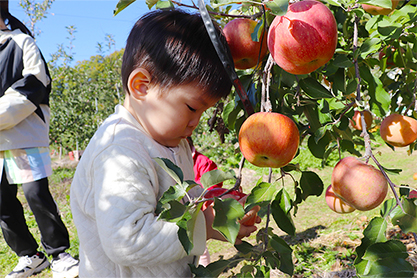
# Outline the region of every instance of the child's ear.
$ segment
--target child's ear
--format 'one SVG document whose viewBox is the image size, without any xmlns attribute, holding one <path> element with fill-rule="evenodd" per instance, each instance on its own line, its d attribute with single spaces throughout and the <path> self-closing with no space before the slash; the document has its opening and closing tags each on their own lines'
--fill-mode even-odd
<svg viewBox="0 0 417 278">
<path fill-rule="evenodd" d="M 134 98 L 139 99 L 140 99 L 146 95 L 151 81 L 151 76 L 149 72 L 145 69 L 143 68 L 138 68 L 131 72 L 129 76 L 128 83 L 128 88 L 130 93 Z"/>
</svg>

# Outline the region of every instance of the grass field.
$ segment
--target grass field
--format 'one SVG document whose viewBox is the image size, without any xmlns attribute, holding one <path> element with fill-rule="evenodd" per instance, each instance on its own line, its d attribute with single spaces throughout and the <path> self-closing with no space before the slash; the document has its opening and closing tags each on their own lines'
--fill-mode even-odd
<svg viewBox="0 0 417 278">
<path fill-rule="evenodd" d="M 281 232 L 274 226 L 275 232 L 286 239 L 293 249 L 296 277 L 310 277 L 315 275 L 319 277 L 327 272 L 350 268 L 352 268 L 353 255 L 354 249 L 360 242 L 362 231 L 372 217 L 379 214 L 378 208 L 367 212 L 360 212 L 356 211 L 350 214 L 342 215 L 333 212 L 326 206 L 323 195 L 319 197 L 310 197 L 300 205 L 298 212 L 294 219 L 297 233 L 295 237 L 291 237 Z M 63 220 L 67 226 L 70 233 L 71 247 L 68 252 L 78 259 L 78 241 L 76 231 L 72 219 L 69 203 L 69 190 L 75 166 L 59 161 L 54 170 L 54 174 L 50 178 L 50 188 L 62 214 Z M 406 149 L 398 149 L 394 152 L 383 144 L 377 148 L 374 153 L 385 168 L 399 168 L 403 170 L 399 175 L 389 175 L 393 182 L 398 185 L 407 184 L 417 189 L 417 181 L 413 180 L 412 176 L 417 170 L 417 151 L 408 156 Z M 10 249 L 0 234 L 0 276 L 4 277 L 11 271 L 16 264 L 18 258 Z M 248 165 L 243 172 L 243 190 L 247 193 L 259 178 L 266 178 L 267 170 L 257 169 Z M 228 258 L 236 253 L 234 247 L 229 244 L 210 240 L 208 244 L 212 260 L 222 256 Z M 25 199 L 19 190 L 19 197 L 24 205 L 28 224 L 35 237 L 39 240 L 40 236 L 33 216 L 25 203 Z M 314 169 L 323 180 L 325 187 L 330 184 L 330 179 L 332 168 L 330 166 L 323 169 Z M 49 269 L 37 275 L 36 277 L 53 277 Z M 286 277 L 282 273 L 275 272 L 273 277 Z M 248 240 L 254 244 L 254 235 Z M 259 227 L 265 224 L 260 223 Z"/>
</svg>

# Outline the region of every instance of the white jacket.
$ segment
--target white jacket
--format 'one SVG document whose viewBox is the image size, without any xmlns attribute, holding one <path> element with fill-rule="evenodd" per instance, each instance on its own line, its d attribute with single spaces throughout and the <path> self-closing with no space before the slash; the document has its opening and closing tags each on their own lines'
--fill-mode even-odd
<svg viewBox="0 0 417 278">
<path fill-rule="evenodd" d="M 197 264 L 199 256 L 205 251 L 206 233 L 204 216 L 200 212 L 194 234 L 194 248 L 188 257 L 185 252 L 177 236 L 178 228 L 176 224 L 158 220 L 154 213 L 158 199 L 175 182 L 152 158 L 161 157 L 170 159 L 183 170 L 185 180 L 194 180 L 192 155 L 187 143 L 184 139 L 177 148 L 168 148 L 159 144 L 150 137 L 130 113 L 123 106 L 117 105 L 115 113 L 108 118 L 93 136 L 78 165 L 71 188 L 71 207 L 80 242 L 80 277 L 191 277 L 188 264 Z M 202 189 L 196 186 L 192 195 L 199 194 Z"/>
<path fill-rule="evenodd" d="M 0 151 L 34 147 L 49 147 L 49 125 L 50 119 L 49 96 L 51 89 L 51 81 L 46 63 L 32 37 L 23 33 L 19 29 L 12 31 L 0 31 Z"/>
</svg>

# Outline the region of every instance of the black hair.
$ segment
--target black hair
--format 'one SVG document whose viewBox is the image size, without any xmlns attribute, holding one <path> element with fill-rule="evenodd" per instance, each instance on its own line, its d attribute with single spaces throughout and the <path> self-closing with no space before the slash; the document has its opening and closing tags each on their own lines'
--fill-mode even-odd
<svg viewBox="0 0 417 278">
<path fill-rule="evenodd" d="M 10 14 L 9 9 L 9 1 L 7 0 L 0 0 L 0 17 L 2 18 L 6 25 L 10 26 L 11 31 L 12 30 L 19 29 L 24 33 L 32 37 L 33 39 L 33 35 L 27 27 L 19 20 Z"/>
<path fill-rule="evenodd" d="M 174 86 L 189 84 L 195 82 L 204 93 L 216 98 L 226 97 L 230 92 L 232 84 L 216 52 L 199 14 L 193 14 L 177 9 L 170 10 L 158 10 L 147 13 L 136 22 L 128 37 L 123 57 L 122 72 L 122 79 L 124 90 L 128 93 L 127 83 L 130 73 L 135 69 L 140 67 L 149 71 L 152 77 L 151 84 L 166 88 Z M 219 26 L 213 22 L 224 46 L 231 58 L 230 50 Z"/>
</svg>

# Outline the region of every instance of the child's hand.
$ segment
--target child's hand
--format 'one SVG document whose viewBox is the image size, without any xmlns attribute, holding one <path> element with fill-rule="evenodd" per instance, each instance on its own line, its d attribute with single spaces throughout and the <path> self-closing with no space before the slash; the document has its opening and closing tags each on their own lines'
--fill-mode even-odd
<svg viewBox="0 0 417 278">
<path fill-rule="evenodd" d="M 257 227 L 253 224 L 261 222 L 261 218 L 256 215 L 260 208 L 259 206 L 254 206 L 248 213 L 244 215 L 240 222 L 241 223 L 239 232 L 236 239 L 235 244 L 242 244 L 242 238 L 247 237 L 251 234 L 257 230 Z M 221 233 L 213 229 L 212 226 L 214 219 L 214 214 L 213 204 L 209 205 L 203 212 L 205 216 L 206 220 L 206 227 L 207 239 L 215 239 L 223 241 L 227 241 Z M 247 221 L 251 220 L 251 219 L 255 218 L 252 225 L 248 225 Z"/>
<path fill-rule="evenodd" d="M 255 205 L 250 211 L 244 215 L 242 219 L 239 221 L 241 225 L 249 226 L 253 226 L 255 223 L 259 223 L 261 222 L 261 218 L 257 215 L 258 211 L 259 213 L 260 207 L 259 205 Z"/>
<path fill-rule="evenodd" d="M 252 208 L 249 212 L 245 214 L 241 220 L 239 221 L 241 225 L 240 228 L 235 244 L 237 244 L 237 245 L 242 243 L 242 238 L 250 236 L 250 234 L 257 230 L 257 229 L 254 225 L 255 223 L 259 223 L 261 222 L 261 218 L 256 213 L 260 210 L 260 206 L 257 205 Z"/>
</svg>

